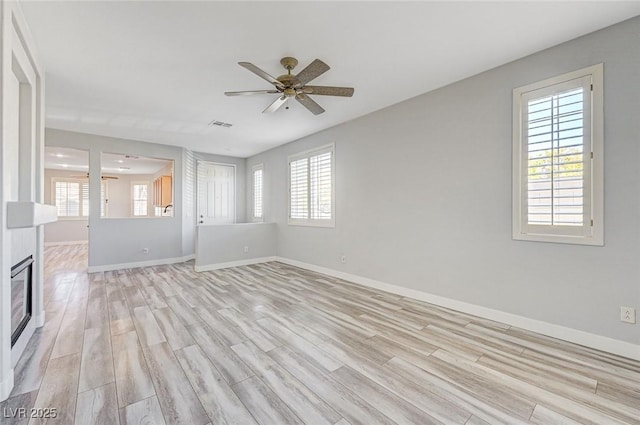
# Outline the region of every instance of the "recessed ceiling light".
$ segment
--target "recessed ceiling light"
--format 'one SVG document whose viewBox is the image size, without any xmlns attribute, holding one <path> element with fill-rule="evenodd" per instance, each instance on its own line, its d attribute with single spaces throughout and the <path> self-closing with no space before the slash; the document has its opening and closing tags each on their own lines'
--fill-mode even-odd
<svg viewBox="0 0 640 425">
<path fill-rule="evenodd" d="M 65 168 L 69 167 L 69 165 L 67 164 L 61 164 L 61 166 Z"/>
<path fill-rule="evenodd" d="M 124 163 L 124 160 L 116 160 L 117 163 Z"/>
<path fill-rule="evenodd" d="M 65 155 L 60 153 L 54 153 L 56 154 L 51 154 L 54 156 L 58 158 L 62 158 L 66 156 Z"/>
</svg>

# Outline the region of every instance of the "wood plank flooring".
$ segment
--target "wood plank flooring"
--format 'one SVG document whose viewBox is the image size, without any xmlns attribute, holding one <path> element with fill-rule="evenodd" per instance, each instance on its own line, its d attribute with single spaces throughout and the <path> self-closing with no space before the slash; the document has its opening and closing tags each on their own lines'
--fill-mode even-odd
<svg viewBox="0 0 640 425">
<path fill-rule="evenodd" d="M 15 371 L 16 385 L 10 399 L 0 404 L 4 416 L 15 408 L 56 408 L 57 418 L 2 418 L 2 424 L 190 424 L 285 424 L 330 425 L 419 424 L 640 424 L 640 362 L 630 360 L 511 327 L 275 262 L 195 274 L 192 263 L 86 274 L 87 245 L 47 247 L 45 260 L 47 324 L 34 335 Z"/>
</svg>

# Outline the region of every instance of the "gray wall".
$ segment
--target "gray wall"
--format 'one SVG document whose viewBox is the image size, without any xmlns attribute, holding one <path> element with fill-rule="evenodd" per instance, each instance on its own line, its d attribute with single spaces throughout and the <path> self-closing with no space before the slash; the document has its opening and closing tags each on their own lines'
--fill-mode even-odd
<svg viewBox="0 0 640 425">
<path fill-rule="evenodd" d="M 640 259 L 638 137 L 640 130 L 640 17 L 533 55 L 256 156 L 247 159 L 248 176 L 253 165 L 264 162 L 265 222 L 277 222 L 278 255 L 320 266 L 633 343 L 640 343 L 639 326 L 619 323 L 619 305 L 640 306 Z M 595 64 L 605 62 L 605 247 L 599 247 L 516 241 L 511 239 L 511 129 L 513 88 Z M 287 226 L 287 155 L 332 142 L 336 144 L 336 225 L 335 229 Z M 346 254 L 346 265 L 340 262 L 341 253 Z"/>
<path fill-rule="evenodd" d="M 276 238 L 276 225 L 272 223 L 243 223 L 241 224 L 217 225 L 202 225 L 197 227 L 197 237 L 195 266 L 197 270 L 212 267 L 218 268 L 223 263 L 249 261 L 255 259 L 275 256 L 277 251 Z M 249 250 L 244 252 L 245 247 Z"/>
</svg>

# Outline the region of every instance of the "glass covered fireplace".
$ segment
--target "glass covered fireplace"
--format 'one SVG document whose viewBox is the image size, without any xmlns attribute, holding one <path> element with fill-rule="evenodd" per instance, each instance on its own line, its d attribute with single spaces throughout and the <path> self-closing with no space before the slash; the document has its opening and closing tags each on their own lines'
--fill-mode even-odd
<svg viewBox="0 0 640 425">
<path fill-rule="evenodd" d="M 32 313 L 32 265 L 34 261 L 31 255 L 15 265 L 11 269 L 11 346 L 13 347 L 30 320 Z"/>
</svg>

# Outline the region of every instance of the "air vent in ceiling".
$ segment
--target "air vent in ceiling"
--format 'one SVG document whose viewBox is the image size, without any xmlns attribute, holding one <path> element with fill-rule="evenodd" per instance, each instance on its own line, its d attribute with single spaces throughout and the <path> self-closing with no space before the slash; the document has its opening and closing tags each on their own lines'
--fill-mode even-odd
<svg viewBox="0 0 640 425">
<path fill-rule="evenodd" d="M 232 126 L 232 124 L 215 120 L 213 120 L 207 125 L 212 126 L 216 126 L 228 128 Z"/>
</svg>

